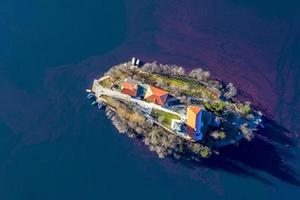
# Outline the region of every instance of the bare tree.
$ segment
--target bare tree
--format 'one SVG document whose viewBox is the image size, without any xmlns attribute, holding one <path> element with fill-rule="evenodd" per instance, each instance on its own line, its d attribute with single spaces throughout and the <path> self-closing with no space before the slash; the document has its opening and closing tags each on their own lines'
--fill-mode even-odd
<svg viewBox="0 0 300 200">
<path fill-rule="evenodd" d="M 204 81 L 202 80 L 207 80 L 210 76 L 210 72 L 208 71 L 203 71 L 203 69 L 201 68 L 196 68 L 198 69 L 194 69 L 189 73 L 189 77 L 193 78 L 197 80 Z"/>
<path fill-rule="evenodd" d="M 229 82 L 231 83 L 228 83 L 227 87 L 226 85 L 226 90 L 224 94 L 224 97 L 228 99 L 231 98 L 237 94 L 237 89 L 234 87 L 233 83 Z"/>
</svg>

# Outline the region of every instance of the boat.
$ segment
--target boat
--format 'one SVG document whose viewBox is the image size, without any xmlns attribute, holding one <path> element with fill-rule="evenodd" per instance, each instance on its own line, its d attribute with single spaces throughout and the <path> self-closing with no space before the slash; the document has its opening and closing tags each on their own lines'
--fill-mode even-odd
<svg viewBox="0 0 300 200">
<path fill-rule="evenodd" d="M 93 106 L 97 104 L 97 101 L 94 101 L 90 104 Z"/>
<path fill-rule="evenodd" d="M 89 93 L 87 96 L 88 99 L 91 99 L 95 97 L 93 93 Z"/>
<path fill-rule="evenodd" d="M 98 103 L 97 107 L 100 109 L 104 106 L 100 103 Z"/>
</svg>

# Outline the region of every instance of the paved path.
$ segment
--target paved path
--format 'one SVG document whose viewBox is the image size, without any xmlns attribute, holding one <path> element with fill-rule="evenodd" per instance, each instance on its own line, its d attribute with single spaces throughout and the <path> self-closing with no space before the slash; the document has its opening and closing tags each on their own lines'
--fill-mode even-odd
<svg viewBox="0 0 300 200">
<path fill-rule="evenodd" d="M 120 93 L 120 92 L 105 88 L 100 85 L 97 80 L 94 80 L 92 91 L 94 92 L 98 99 L 101 95 L 104 95 L 109 96 L 116 99 L 119 99 L 127 101 L 134 103 L 138 106 L 147 111 L 148 111 L 150 114 L 152 109 L 157 109 L 162 111 L 171 113 L 176 115 L 180 117 L 184 120 L 186 119 L 185 115 L 183 115 L 165 108 L 153 103 L 148 103 L 144 101 L 138 99 L 132 98 L 128 95 Z"/>
</svg>

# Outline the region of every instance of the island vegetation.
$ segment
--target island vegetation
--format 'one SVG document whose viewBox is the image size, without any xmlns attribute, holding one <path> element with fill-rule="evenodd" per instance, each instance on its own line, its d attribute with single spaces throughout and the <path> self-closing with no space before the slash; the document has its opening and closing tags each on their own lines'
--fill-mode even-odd
<svg viewBox="0 0 300 200">
<path fill-rule="evenodd" d="M 127 62 L 114 66 L 100 78 L 94 81 L 92 90 L 90 90 L 89 98 L 94 100 L 92 104 L 98 104 L 99 109 L 105 107 L 106 113 L 120 133 L 126 134 L 130 137 L 143 142 L 152 151 L 156 152 L 160 158 L 167 156 L 172 156 L 177 159 L 181 158 L 198 160 L 209 157 L 213 152 L 217 152 L 218 147 L 235 143 L 244 138 L 249 141 L 254 137 L 254 133 L 261 121 L 261 112 L 252 109 L 250 102 L 241 102 L 235 97 L 237 90 L 232 83 L 226 84 L 211 77 L 209 72 L 199 68 L 186 72 L 184 68 L 179 66 L 158 64 L 157 62 L 141 64 L 132 59 L 132 62 Z M 195 126 L 189 125 L 193 122 Z"/>
</svg>

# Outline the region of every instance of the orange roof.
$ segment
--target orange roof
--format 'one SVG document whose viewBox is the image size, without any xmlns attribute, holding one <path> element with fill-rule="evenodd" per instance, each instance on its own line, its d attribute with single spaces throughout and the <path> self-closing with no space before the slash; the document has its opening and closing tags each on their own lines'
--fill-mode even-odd
<svg viewBox="0 0 300 200">
<path fill-rule="evenodd" d="M 138 85 L 136 83 L 124 82 L 121 85 L 121 93 L 126 94 L 132 96 L 137 96 Z"/>
<path fill-rule="evenodd" d="M 202 109 L 198 106 L 188 106 L 187 109 L 187 126 L 193 129 L 197 128 L 196 127 L 196 119 L 198 114 L 201 110 Z"/>
<path fill-rule="evenodd" d="M 188 106 L 188 109 L 194 113 L 195 114 L 199 113 L 201 109 L 199 106 Z"/>
<path fill-rule="evenodd" d="M 145 95 L 144 99 L 145 99 L 160 105 L 164 105 L 167 99 L 169 93 L 167 91 L 151 86 L 149 86 Z"/>
</svg>

